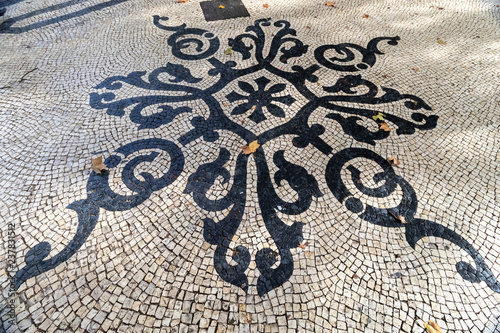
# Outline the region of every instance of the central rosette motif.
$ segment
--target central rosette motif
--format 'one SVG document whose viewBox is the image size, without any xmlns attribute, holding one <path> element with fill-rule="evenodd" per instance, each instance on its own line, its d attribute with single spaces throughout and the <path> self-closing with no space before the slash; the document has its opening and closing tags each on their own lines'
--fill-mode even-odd
<svg viewBox="0 0 500 333">
<path fill-rule="evenodd" d="M 287 21 L 281 20 L 274 23 L 276 32 L 269 39 L 262 27 L 271 27 L 271 20 L 262 19 L 228 42 L 244 68 L 239 67 L 237 61 L 222 61 L 219 39 L 212 33 L 184 25 L 169 27 L 160 22 L 168 19 L 154 16 L 154 25 L 170 33 L 167 41 L 173 56 L 187 63 L 191 61 L 202 62 L 195 75 L 185 65 L 169 63 L 150 72 L 137 71 L 124 76 L 110 77 L 95 87 L 106 91 L 90 93 L 90 104 L 93 108 L 106 110 L 108 114 L 121 117 L 128 114 L 139 130 L 163 127 L 171 139 L 149 138 L 127 143 L 106 159 L 105 163 L 112 171 L 123 166 L 122 179 L 130 194 L 119 194 L 112 190 L 110 172 L 91 173 L 87 187 L 87 198 L 73 203 L 67 207 L 78 212 L 78 232 L 65 249 L 47 260 L 51 246 L 43 241 L 26 254 L 26 266 L 16 274 L 16 288 L 28 279 L 54 268 L 74 255 L 89 236 L 98 220 L 100 210 L 125 211 L 142 204 L 155 192 L 173 184 L 185 170 L 185 146 L 196 144 L 217 144 L 219 154 L 214 158 L 202 161 L 186 178 L 184 193 L 189 193 L 200 208 L 209 212 L 229 211 L 220 221 L 203 218 L 204 240 L 214 246 L 214 268 L 222 279 L 247 291 L 249 283 L 246 273 L 253 256 L 259 273 L 256 289 L 262 295 L 286 282 L 293 274 L 294 266 L 292 254 L 304 241 L 302 231 L 304 223 L 293 218 L 308 210 L 313 200 L 323 195 L 314 176 L 302 165 L 291 163 L 282 149 L 268 154 L 266 143 L 279 138 L 289 138 L 297 149 L 309 147 L 329 157 L 324 181 L 337 200 L 361 219 L 380 226 L 405 229 L 406 239 L 412 247 L 424 236 L 442 237 L 460 246 L 473 258 L 477 268 L 464 261 L 455 266 L 462 277 L 472 282 L 485 281 L 492 290 L 500 293 L 500 286 L 480 255 L 468 242 L 455 232 L 434 222 L 415 217 L 418 202 L 413 188 L 397 174 L 385 158 L 366 148 L 352 147 L 336 152 L 324 137 L 327 124 L 334 126 L 359 143 L 374 145 L 392 135 L 414 134 L 416 129 L 427 130 L 435 128 L 438 116 L 425 114 L 432 110 L 421 98 L 386 87 L 379 87 L 358 73 L 375 65 L 378 55 L 384 54 L 378 46 L 397 45 L 398 37 L 382 37 L 371 39 L 366 47 L 349 43 L 320 46 L 313 51 L 316 63 L 305 68 L 298 65 L 289 66 L 287 60 L 307 55 L 309 47 L 295 37 L 296 33 Z M 256 165 L 258 202 L 265 226 L 278 249 L 262 248 L 254 255 L 245 247 L 230 247 L 242 221 L 247 203 L 247 175 L 249 156 L 223 146 L 221 137 L 225 132 L 247 144 L 257 140 L 261 147 L 252 155 Z M 384 198 L 395 192 L 397 188 L 403 192 L 401 202 L 393 208 L 381 208 L 360 200 L 367 197 Z M 362 181 L 362 172 L 350 162 L 355 159 L 368 159 L 380 169 L 371 182 Z M 168 165 L 157 169 L 154 176 L 140 166 L 156 161 L 161 155 L 168 156 Z M 275 190 L 285 181 L 294 193 L 289 202 L 282 199 Z M 216 197 L 208 194 L 218 178 L 227 186 L 227 191 Z M 237 117 L 248 117 L 254 124 L 266 124 L 257 129 Z M 127 92 L 141 90 L 136 96 L 117 97 L 119 92 Z M 319 108 L 324 116 L 324 122 L 318 123 L 318 116 L 311 117 Z M 390 113 L 381 114 L 376 107 L 385 104 Z M 342 171 L 349 174 L 350 186 L 345 186 Z M 287 225 L 281 218 L 286 215 L 296 222 Z M 403 224 L 393 217 L 400 216 L 407 222 Z M 199 68 L 208 68 L 205 76 Z M 324 75 L 321 86 L 317 78 Z M 236 165 L 228 166 L 231 158 Z"/>
<path fill-rule="evenodd" d="M 280 105 L 290 106 L 296 101 L 291 95 L 280 96 L 275 96 L 286 89 L 286 84 L 281 83 L 268 85 L 272 82 L 271 80 L 265 77 L 260 77 L 254 81 L 257 85 L 257 90 L 249 83 L 242 81 L 238 81 L 238 87 L 248 95 L 243 95 L 235 91 L 226 96 L 230 103 L 244 100 L 246 102 L 237 106 L 232 110 L 231 114 L 236 115 L 243 114 L 250 110 L 248 118 L 257 123 L 259 123 L 267 119 L 266 115 L 264 113 L 264 108 L 271 114 L 276 117 L 285 118 L 285 112 Z"/>
</svg>

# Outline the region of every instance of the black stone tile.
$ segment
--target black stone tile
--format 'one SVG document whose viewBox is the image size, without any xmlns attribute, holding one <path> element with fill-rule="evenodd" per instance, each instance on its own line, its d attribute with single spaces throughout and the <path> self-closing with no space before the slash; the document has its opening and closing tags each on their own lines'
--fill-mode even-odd
<svg viewBox="0 0 500 333">
<path fill-rule="evenodd" d="M 205 17 L 206 21 L 212 21 L 223 20 L 241 17 L 246 17 L 250 16 L 246 8 L 241 0 L 215 0 L 213 1 L 205 1 L 200 3 L 202 9 Z M 225 8 L 220 8 L 221 4 Z"/>
</svg>

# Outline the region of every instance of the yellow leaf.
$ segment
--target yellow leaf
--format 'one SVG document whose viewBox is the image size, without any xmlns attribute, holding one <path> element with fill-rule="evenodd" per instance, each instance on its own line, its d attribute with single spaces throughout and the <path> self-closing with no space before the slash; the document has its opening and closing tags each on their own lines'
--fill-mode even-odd
<svg viewBox="0 0 500 333">
<path fill-rule="evenodd" d="M 429 321 L 429 324 L 436 330 L 441 333 L 442 333 L 442 331 L 438 324 L 436 323 L 438 322 Z"/>
<path fill-rule="evenodd" d="M 376 121 L 378 120 L 383 121 L 385 117 L 386 116 L 382 113 L 380 112 L 376 115 L 372 116 L 372 118 Z"/>
<path fill-rule="evenodd" d="M 99 157 L 91 159 L 91 166 L 92 170 L 99 174 L 101 174 L 102 170 L 108 170 L 107 166 L 102 162 L 102 156 Z"/>
<path fill-rule="evenodd" d="M 389 132 L 392 130 L 389 127 L 387 123 L 381 123 L 379 124 L 380 128 L 381 129 L 387 132 Z"/>
<path fill-rule="evenodd" d="M 429 321 L 429 324 L 425 323 L 424 324 L 425 327 L 428 333 L 443 333 L 438 324 L 432 321 Z"/>
<path fill-rule="evenodd" d="M 437 43 L 441 44 L 442 45 L 446 45 L 447 43 L 439 38 L 437 38 Z"/>
<path fill-rule="evenodd" d="M 335 6 L 335 2 L 326 2 L 325 5 L 330 7 L 334 7 Z"/>
<path fill-rule="evenodd" d="M 260 145 L 257 140 L 254 141 L 250 143 L 250 144 L 246 146 L 242 146 L 243 154 L 248 155 L 255 152 L 260 146 Z"/>
<path fill-rule="evenodd" d="M 226 8 L 222 5 L 219 5 L 220 10 L 221 9 L 222 9 Z"/>
<path fill-rule="evenodd" d="M 175 1 L 178 3 L 185 3 L 189 0 L 179 0 Z"/>
<path fill-rule="evenodd" d="M 232 47 L 229 47 L 224 51 L 225 55 L 231 55 L 232 53 Z"/>
<path fill-rule="evenodd" d="M 399 166 L 401 162 L 397 159 L 393 157 L 389 157 L 388 159 L 387 157 L 387 162 L 388 160 L 389 164 L 397 166 Z"/>
</svg>

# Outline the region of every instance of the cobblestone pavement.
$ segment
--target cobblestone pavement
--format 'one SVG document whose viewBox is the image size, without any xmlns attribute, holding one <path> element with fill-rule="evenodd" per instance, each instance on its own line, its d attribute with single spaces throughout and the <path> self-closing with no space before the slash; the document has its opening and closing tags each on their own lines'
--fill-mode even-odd
<svg viewBox="0 0 500 333">
<path fill-rule="evenodd" d="M 18 1 L 3 1 L 5 10 L 0 27 L 0 141 L 1 287 L 1 332 L 424 332 L 423 322 L 436 320 L 445 332 L 500 332 L 500 150 L 500 4 L 497 0 L 428 1 L 370 0 L 336 1 L 332 7 L 319 0 L 242 0 L 250 16 L 206 22 L 199 0 L 178 3 L 158 0 Z M 243 154 L 244 144 L 255 152 Z"/>
</svg>

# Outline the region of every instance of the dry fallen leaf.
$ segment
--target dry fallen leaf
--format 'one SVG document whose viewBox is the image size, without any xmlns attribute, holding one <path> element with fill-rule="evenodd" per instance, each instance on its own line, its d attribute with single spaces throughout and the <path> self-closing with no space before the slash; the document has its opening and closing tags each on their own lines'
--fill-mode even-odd
<svg viewBox="0 0 500 333">
<path fill-rule="evenodd" d="M 381 123 L 379 124 L 380 128 L 381 129 L 387 132 L 390 132 L 391 130 L 387 123 Z"/>
<path fill-rule="evenodd" d="M 439 38 L 437 38 L 437 43 L 441 44 L 442 45 L 446 45 L 447 43 Z"/>
<path fill-rule="evenodd" d="M 304 242 L 306 243 L 299 242 L 299 245 L 296 247 L 300 247 L 301 249 L 305 249 L 308 244 L 309 246 L 309 242 Z"/>
<path fill-rule="evenodd" d="M 177 3 L 185 3 L 189 0 L 176 0 Z"/>
<path fill-rule="evenodd" d="M 424 324 L 425 327 L 428 333 L 443 333 L 441 329 L 437 323 L 432 321 L 429 321 L 429 324 L 425 323 Z"/>
<path fill-rule="evenodd" d="M 269 6 L 266 2 L 266 4 L 263 4 L 264 9 L 265 8 L 269 8 Z"/>
<path fill-rule="evenodd" d="M 219 5 L 220 10 L 221 9 L 222 9 L 226 8 L 222 5 Z"/>
<path fill-rule="evenodd" d="M 102 170 L 108 170 L 107 166 L 102 162 L 102 156 L 99 157 L 91 159 L 91 166 L 92 170 L 99 174 L 101 174 Z"/>
<path fill-rule="evenodd" d="M 335 6 L 335 2 L 326 2 L 325 5 L 330 7 L 334 7 Z"/>
<path fill-rule="evenodd" d="M 387 161 L 389 162 L 389 164 L 396 166 L 398 166 L 402 163 L 399 160 L 393 157 L 389 157 L 388 159 L 387 157 Z"/>
<path fill-rule="evenodd" d="M 382 113 L 380 112 L 376 115 L 372 116 L 372 118 L 376 121 L 378 120 L 383 121 L 385 117 L 386 116 Z"/>
<path fill-rule="evenodd" d="M 365 18 L 369 18 L 369 15 L 367 14 L 365 14 L 361 17 Z"/>
<path fill-rule="evenodd" d="M 419 71 L 419 68 L 413 68 L 414 71 L 417 72 Z"/>
<path fill-rule="evenodd" d="M 306 26 L 306 29 L 311 29 L 311 27 L 310 26 Z"/>
<path fill-rule="evenodd" d="M 399 215 L 397 215 L 393 212 L 389 210 L 388 213 L 401 223 L 404 224 L 408 223 L 407 222 L 404 217 L 405 216 Z"/>
<path fill-rule="evenodd" d="M 230 45 L 224 52 L 225 55 L 231 55 L 232 53 L 232 48 Z"/>
<path fill-rule="evenodd" d="M 246 146 L 242 146 L 243 154 L 248 155 L 255 152 L 260 146 L 260 145 L 257 140 L 254 141 L 250 143 L 250 144 Z"/>
</svg>

